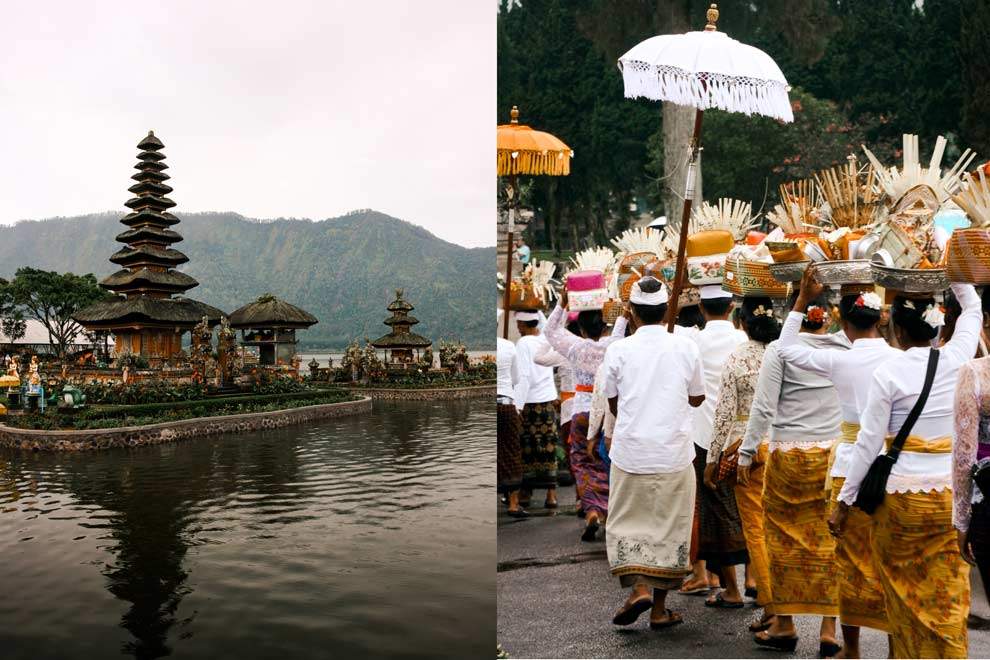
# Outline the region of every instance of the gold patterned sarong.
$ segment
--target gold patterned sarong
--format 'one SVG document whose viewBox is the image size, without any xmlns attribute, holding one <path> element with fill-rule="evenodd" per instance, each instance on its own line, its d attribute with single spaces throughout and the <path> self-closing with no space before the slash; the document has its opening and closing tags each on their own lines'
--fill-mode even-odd
<svg viewBox="0 0 990 660">
<path fill-rule="evenodd" d="M 969 567 L 960 556 L 952 520 L 952 490 L 947 488 L 939 491 L 887 493 L 883 503 L 875 513 L 872 546 L 879 578 L 884 591 L 889 628 L 892 639 L 892 655 L 896 658 L 966 658 L 968 652 L 966 627 L 970 598 Z M 919 453 L 946 453 L 951 451 L 951 440 L 945 437 L 930 442 L 910 435 L 903 450 Z"/>
<path fill-rule="evenodd" d="M 759 446 L 749 473 L 749 483 L 745 487 L 737 482 L 735 486 L 735 497 L 742 524 L 750 561 L 749 567 L 757 586 L 757 604 L 765 608 L 765 614 L 772 614 L 772 589 L 770 581 L 770 567 L 765 535 L 763 499 L 765 474 L 768 451 L 768 445 L 764 442 Z"/>
<path fill-rule="evenodd" d="M 766 470 L 764 496 L 765 527 L 774 613 L 780 615 L 807 615 L 838 616 L 838 587 L 834 540 L 827 527 L 828 501 L 822 496 L 829 463 L 829 448 L 814 448 L 771 451 Z"/>
<path fill-rule="evenodd" d="M 836 540 L 836 559 L 838 570 L 839 614 L 842 625 L 867 627 L 883 631 L 888 630 L 883 590 L 876 571 L 871 546 L 873 519 L 860 509 L 853 507 L 849 509 L 845 530 L 841 538 Z M 830 473 L 839 444 L 854 444 L 860 427 L 856 423 L 842 422 L 841 433 L 833 448 L 829 466 Z M 838 496 L 845 481 L 844 477 L 830 477 L 828 485 L 831 510 L 837 505 Z"/>
</svg>

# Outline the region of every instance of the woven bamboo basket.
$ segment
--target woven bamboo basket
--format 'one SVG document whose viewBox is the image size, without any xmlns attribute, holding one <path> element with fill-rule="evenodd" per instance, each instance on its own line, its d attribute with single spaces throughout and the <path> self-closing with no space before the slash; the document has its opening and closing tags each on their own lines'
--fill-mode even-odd
<svg viewBox="0 0 990 660">
<path fill-rule="evenodd" d="M 981 285 L 990 284 L 990 229 L 975 228 L 973 229 L 958 229 L 954 231 L 948 243 L 945 265 L 948 278 L 951 282 L 960 282 Z"/>
<path fill-rule="evenodd" d="M 738 296 L 764 296 L 781 298 L 786 297 L 788 288 L 786 284 L 779 282 L 774 278 L 767 263 L 746 260 L 735 257 L 731 257 L 726 260 L 725 278 L 722 285 L 724 289 Z"/>
<path fill-rule="evenodd" d="M 623 304 L 620 300 L 610 299 L 604 304 L 602 311 L 605 322 L 610 325 L 614 325 L 617 320 L 623 313 Z"/>
</svg>

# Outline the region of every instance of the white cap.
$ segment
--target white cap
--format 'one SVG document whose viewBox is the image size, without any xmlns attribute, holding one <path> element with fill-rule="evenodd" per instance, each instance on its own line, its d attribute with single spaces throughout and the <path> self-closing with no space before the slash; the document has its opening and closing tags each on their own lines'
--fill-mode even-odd
<svg viewBox="0 0 990 660">
<path fill-rule="evenodd" d="M 645 280 L 652 280 L 660 282 L 651 276 L 646 276 L 634 283 L 631 289 L 629 301 L 634 304 L 654 306 L 664 304 L 668 302 L 668 295 L 665 287 L 661 284 L 660 289 L 652 293 L 644 293 L 641 289 L 640 284 Z"/>
<path fill-rule="evenodd" d="M 720 284 L 712 284 L 699 287 L 700 300 L 709 300 L 729 298 L 732 298 L 732 293 L 724 290 Z"/>
<path fill-rule="evenodd" d="M 646 226 L 653 228 L 662 228 L 667 226 L 668 221 L 666 216 L 659 216 Z"/>
<path fill-rule="evenodd" d="M 518 311 L 513 313 L 516 321 L 522 321 L 527 322 L 540 320 L 540 315 L 536 312 L 526 312 Z"/>
</svg>

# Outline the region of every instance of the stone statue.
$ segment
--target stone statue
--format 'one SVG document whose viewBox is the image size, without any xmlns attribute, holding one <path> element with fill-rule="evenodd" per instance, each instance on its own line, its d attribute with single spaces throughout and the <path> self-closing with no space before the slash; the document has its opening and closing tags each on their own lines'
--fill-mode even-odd
<svg viewBox="0 0 990 660">
<path fill-rule="evenodd" d="M 212 353 L 212 329 L 210 328 L 208 319 L 205 315 L 201 321 L 192 329 L 192 340 L 190 352 L 190 362 L 194 371 L 194 381 L 201 383 L 207 379 L 207 369 Z"/>
<path fill-rule="evenodd" d="M 232 385 L 237 371 L 239 354 L 236 338 L 236 332 L 230 327 L 227 317 L 222 317 L 217 334 L 217 350 L 220 380 L 220 384 L 225 386 Z"/>
</svg>

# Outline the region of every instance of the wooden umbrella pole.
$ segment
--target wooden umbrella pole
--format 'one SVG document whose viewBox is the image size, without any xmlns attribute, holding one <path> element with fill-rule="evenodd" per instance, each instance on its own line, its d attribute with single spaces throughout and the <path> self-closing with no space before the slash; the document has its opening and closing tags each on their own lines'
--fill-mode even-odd
<svg viewBox="0 0 990 660">
<path fill-rule="evenodd" d="M 668 305 L 667 332 L 673 332 L 677 316 L 679 296 L 683 287 L 683 282 L 686 272 L 685 256 L 687 239 L 689 231 L 689 224 L 695 188 L 695 179 L 697 175 L 695 168 L 700 147 L 703 112 L 700 108 L 696 112 L 691 145 L 691 159 L 689 164 L 679 237 L 674 286 Z"/>
<path fill-rule="evenodd" d="M 503 302 L 503 338 L 508 339 L 509 329 L 510 302 L 512 274 L 514 219 L 516 202 L 515 197 L 515 185 L 516 179 L 515 175 L 510 175 L 508 185 L 509 207 L 508 211 L 507 252 L 507 259 L 505 283 Z"/>
</svg>

